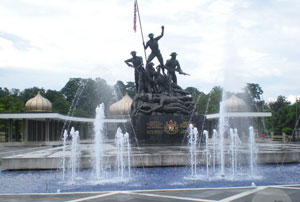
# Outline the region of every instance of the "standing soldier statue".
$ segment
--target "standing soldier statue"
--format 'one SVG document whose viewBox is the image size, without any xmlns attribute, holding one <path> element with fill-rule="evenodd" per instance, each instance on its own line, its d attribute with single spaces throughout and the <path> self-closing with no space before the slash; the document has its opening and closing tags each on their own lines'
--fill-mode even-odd
<svg viewBox="0 0 300 202">
<path fill-rule="evenodd" d="M 135 80 L 136 90 L 137 94 L 139 92 L 140 82 L 140 78 L 141 78 L 144 71 L 143 65 L 143 61 L 142 57 L 138 56 L 136 56 L 136 51 L 131 51 L 132 58 L 128 59 L 124 61 L 129 67 L 133 67 L 135 70 L 134 69 Z"/>
<path fill-rule="evenodd" d="M 171 59 L 167 60 L 166 64 L 165 65 L 165 66 L 168 71 L 168 75 L 169 81 L 174 83 L 177 84 L 177 78 L 175 72 L 176 71 L 180 73 L 178 74 L 188 75 L 190 74 L 185 73 L 182 71 L 179 63 L 177 59 L 176 58 L 177 54 L 176 52 L 172 52 L 170 56 L 171 56 Z"/>
<path fill-rule="evenodd" d="M 159 49 L 158 40 L 162 38 L 164 34 L 164 26 L 161 27 L 162 31 L 160 36 L 154 38 L 154 34 L 152 33 L 151 33 L 148 35 L 150 39 L 146 44 L 146 46 L 144 42 L 143 44 L 145 51 L 149 46 L 151 50 L 151 52 L 147 60 L 147 64 L 153 60 L 155 56 L 157 58 L 162 68 L 163 73 L 165 74 L 164 69 L 164 65 L 163 58 L 161 54 Z"/>
</svg>

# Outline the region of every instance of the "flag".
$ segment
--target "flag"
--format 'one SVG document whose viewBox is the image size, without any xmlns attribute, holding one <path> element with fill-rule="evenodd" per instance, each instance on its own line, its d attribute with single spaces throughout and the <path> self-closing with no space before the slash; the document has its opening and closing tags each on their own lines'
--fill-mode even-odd
<svg viewBox="0 0 300 202">
<path fill-rule="evenodd" d="M 137 6 L 137 0 L 135 0 L 134 3 L 134 19 L 133 24 L 134 22 L 133 27 L 134 31 L 136 32 L 136 20 Z"/>
</svg>

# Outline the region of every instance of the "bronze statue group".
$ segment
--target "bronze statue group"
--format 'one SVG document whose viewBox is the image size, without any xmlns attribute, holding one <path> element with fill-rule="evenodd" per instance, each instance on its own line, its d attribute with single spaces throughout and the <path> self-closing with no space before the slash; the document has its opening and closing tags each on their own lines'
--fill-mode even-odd
<svg viewBox="0 0 300 202">
<path fill-rule="evenodd" d="M 129 66 L 134 68 L 136 91 L 136 95 L 132 104 L 131 115 L 138 115 L 183 114 L 191 114 L 194 108 L 191 96 L 178 85 L 177 82 L 176 72 L 185 75 L 189 75 L 182 71 L 179 63 L 176 58 L 177 54 L 176 51 L 170 54 L 171 58 L 164 64 L 162 55 L 159 49 L 158 41 L 164 36 L 164 26 L 161 26 L 162 31 L 160 36 L 154 38 L 154 34 L 150 33 L 148 42 L 143 44 L 145 51 L 148 47 L 152 50 L 146 62 L 146 66 L 144 69 L 143 58 L 136 55 L 136 51 L 131 51 L 132 58 L 125 60 L 125 63 Z M 159 60 L 159 65 L 155 67 L 153 62 L 151 62 L 155 57 Z M 165 72 L 167 69 L 167 75 Z"/>
</svg>

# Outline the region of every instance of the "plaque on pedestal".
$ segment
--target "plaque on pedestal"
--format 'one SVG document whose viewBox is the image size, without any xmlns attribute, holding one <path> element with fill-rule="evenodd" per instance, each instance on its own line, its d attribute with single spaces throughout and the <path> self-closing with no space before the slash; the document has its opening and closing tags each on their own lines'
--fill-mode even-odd
<svg viewBox="0 0 300 202">
<path fill-rule="evenodd" d="M 152 115 L 150 116 L 143 115 L 139 116 L 132 117 L 132 121 L 134 132 L 130 135 L 135 135 L 137 139 L 139 144 L 152 144 L 156 145 L 160 144 L 167 145 L 179 145 L 187 143 L 187 134 L 188 134 L 187 130 L 189 123 L 193 124 L 198 130 L 200 132 L 202 127 L 203 117 L 202 115 L 196 115 L 192 117 L 188 116 L 180 115 Z M 130 138 L 135 138 L 134 136 Z"/>
</svg>

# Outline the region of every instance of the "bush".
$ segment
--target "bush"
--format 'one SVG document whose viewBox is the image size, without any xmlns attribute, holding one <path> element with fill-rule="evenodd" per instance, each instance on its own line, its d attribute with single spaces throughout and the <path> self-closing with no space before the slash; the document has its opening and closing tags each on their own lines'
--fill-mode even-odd
<svg viewBox="0 0 300 202">
<path fill-rule="evenodd" d="M 294 130 L 290 129 L 292 128 L 286 127 L 282 129 L 282 132 L 288 135 L 292 135 L 292 131 Z"/>
</svg>

